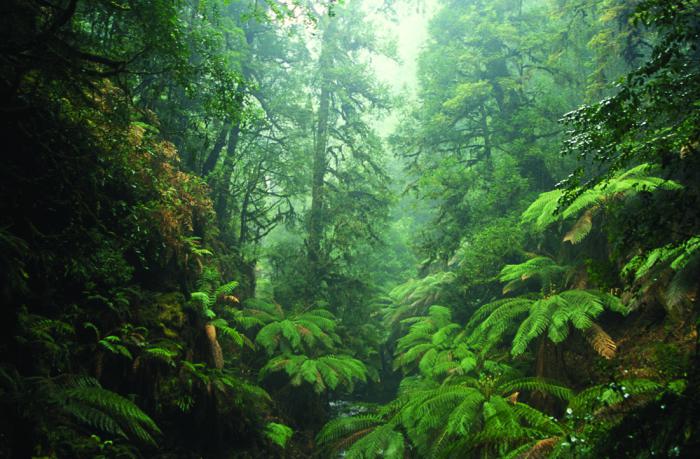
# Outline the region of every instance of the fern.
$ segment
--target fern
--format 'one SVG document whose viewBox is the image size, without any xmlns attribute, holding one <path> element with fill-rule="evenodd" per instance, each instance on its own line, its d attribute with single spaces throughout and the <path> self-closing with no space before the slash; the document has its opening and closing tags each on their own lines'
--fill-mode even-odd
<svg viewBox="0 0 700 459">
<path fill-rule="evenodd" d="M 554 383 L 533 378 L 511 379 L 511 371 L 492 373 L 482 366 L 479 378 L 463 377 L 453 378 L 438 386 L 421 383 L 402 387 L 399 398 L 403 400 L 400 410 L 401 421 L 408 433 L 409 438 L 416 444 L 421 455 L 428 457 L 469 457 L 468 453 L 493 447 L 503 453 L 514 445 L 547 437 L 562 430 L 556 422 L 537 410 L 517 401 L 518 390 L 541 391 L 565 398 L 571 397 L 571 391 Z"/>
<path fill-rule="evenodd" d="M 389 295 L 393 300 L 393 306 L 387 310 L 386 319 L 392 325 L 397 323 L 408 316 L 413 316 L 421 314 L 430 306 L 438 302 L 444 292 L 445 288 L 451 284 L 455 279 L 455 274 L 451 272 L 439 272 L 427 276 L 421 279 L 413 279 L 405 283 L 394 288 Z"/>
<path fill-rule="evenodd" d="M 241 347 L 246 345 L 250 348 L 254 348 L 254 343 L 246 336 L 234 328 L 230 326 L 226 320 L 220 318 L 214 320 L 209 323 L 213 326 L 218 330 L 225 336 L 233 342 L 236 346 Z"/>
<path fill-rule="evenodd" d="M 344 457 L 370 458 L 393 457 L 394 451 L 399 454 L 411 449 L 421 457 L 441 458 L 474 457 L 485 451 L 498 451 L 500 456 L 521 445 L 524 451 L 537 441 L 563 434 L 567 429 L 553 419 L 536 409 L 517 401 L 518 390 L 547 392 L 566 399 L 571 398 L 571 391 L 552 382 L 531 378 L 513 378 L 515 372 L 502 364 L 486 361 L 479 369 L 480 377 L 458 376 L 449 378 L 442 383 L 421 377 L 409 377 L 402 380 L 397 398 L 389 404 L 349 417 L 335 419 L 326 424 L 317 437 L 318 443 L 324 448 L 343 453 Z"/>
<path fill-rule="evenodd" d="M 664 386 L 652 380 L 639 378 L 641 379 L 628 379 L 607 384 L 603 384 L 590 387 L 582 391 L 570 400 L 569 408 L 574 412 L 579 413 L 589 413 L 601 407 L 612 406 L 619 404 L 631 397 L 657 395 L 661 393 L 665 390 Z"/>
<path fill-rule="evenodd" d="M 152 346 L 145 349 L 143 355 L 147 356 L 147 357 L 159 360 L 164 362 L 170 366 L 175 366 L 175 361 L 174 359 L 178 356 L 178 352 L 162 347 Z"/>
<path fill-rule="evenodd" d="M 328 390 L 334 390 L 341 387 L 349 392 L 353 391 L 355 385 L 358 381 L 367 382 L 367 370 L 364 364 L 358 360 L 346 355 L 326 355 L 313 359 L 303 355 L 283 355 L 272 358 L 260 371 L 260 377 L 265 378 L 269 373 L 283 371 L 287 373 L 293 386 L 299 386 L 305 383 L 309 384 L 316 393 L 322 393 Z"/>
<path fill-rule="evenodd" d="M 204 331 L 210 346 L 210 358 L 217 370 L 223 368 L 224 362 L 223 350 L 218 340 L 217 330 L 237 347 L 247 346 L 253 349 L 254 345 L 249 338 L 236 329 L 234 325 L 239 325 L 246 329 L 263 323 L 259 319 L 246 315 L 239 309 L 230 307 L 240 301 L 232 294 L 239 282 L 232 281 L 213 287 L 217 284 L 218 272 L 212 269 L 206 269 L 199 284 L 201 291 L 191 293 L 192 302 L 199 305 L 198 311 L 207 322 L 204 326 Z"/>
<path fill-rule="evenodd" d="M 293 429 L 283 424 L 273 422 L 269 422 L 266 426 L 264 432 L 265 435 L 269 440 L 283 448 L 285 447 L 287 443 L 294 433 Z"/>
<path fill-rule="evenodd" d="M 315 439 L 322 451 L 334 451 L 338 453 L 342 452 L 344 457 L 362 459 L 398 457 L 403 457 L 406 440 L 399 430 L 398 416 L 393 406 L 373 408 L 371 413 L 363 413 L 348 417 L 339 418 L 329 421 L 321 430 Z"/>
<path fill-rule="evenodd" d="M 101 387 L 97 380 L 87 377 L 76 377 L 70 379 L 67 384 L 57 388 L 49 389 L 49 393 L 53 394 L 59 409 L 81 424 L 109 434 L 120 436 L 126 438 L 135 438 L 147 443 L 155 445 L 154 434 L 160 434 L 160 430 L 151 418 L 139 408 L 136 404 L 120 395 Z"/>
<path fill-rule="evenodd" d="M 672 273 L 666 289 L 666 300 L 671 311 L 679 307 L 684 302 L 696 298 L 698 286 L 698 273 L 700 269 L 700 236 L 694 236 L 680 243 L 674 243 L 649 251 L 645 256 L 636 256 L 626 264 L 622 271 L 623 276 L 633 277 L 635 283 L 643 289 L 647 289 L 664 280 L 663 272 Z"/>
<path fill-rule="evenodd" d="M 109 335 L 98 341 L 99 344 L 105 349 L 116 355 L 124 357 L 130 360 L 133 360 L 133 356 L 126 346 L 123 345 L 120 337 L 112 335 Z"/>
<path fill-rule="evenodd" d="M 340 340 L 335 331 L 336 327 L 336 322 L 332 313 L 323 309 L 317 309 L 293 315 L 289 318 L 284 318 L 284 313 L 280 311 L 279 315 L 272 319 L 258 331 L 255 341 L 259 344 L 271 355 L 277 352 L 285 353 L 308 352 L 318 349 L 332 350 Z"/>
<path fill-rule="evenodd" d="M 543 290 L 551 290 L 552 286 L 561 280 L 566 278 L 571 269 L 569 266 L 561 266 L 549 257 L 537 256 L 519 264 L 507 265 L 502 269 L 499 276 L 499 280 L 506 284 L 503 289 L 504 294 L 514 290 L 529 279 L 537 279 L 541 284 Z"/>
<path fill-rule="evenodd" d="M 622 173 L 579 194 L 576 189 L 571 193 L 578 196 L 566 206 L 562 206 L 565 194 L 564 190 L 555 190 L 543 193 L 526 209 L 521 218 L 523 223 L 531 224 L 537 231 L 543 231 L 549 226 L 559 221 L 577 217 L 577 221 L 564 237 L 564 241 L 576 244 L 580 242 L 591 232 L 593 217 L 609 200 L 624 198 L 640 191 L 671 190 L 681 189 L 681 185 L 673 181 L 649 175 L 654 171 L 653 165 L 643 164 Z"/>
<path fill-rule="evenodd" d="M 411 324 L 407 334 L 397 340 L 397 347 L 395 352 L 394 369 L 402 368 L 406 374 L 417 367 L 425 377 L 438 377 L 457 374 L 467 374 L 476 367 L 476 356 L 466 345 L 459 325 L 451 322 L 451 311 L 447 307 L 433 305 L 429 309 L 428 315 L 406 319 L 402 323 Z"/>
<path fill-rule="evenodd" d="M 560 343 L 567 338 L 571 326 L 584 332 L 594 326 L 600 336 L 600 332 L 605 333 L 594 323 L 594 319 L 607 309 L 619 313 L 627 313 L 627 309 L 618 298 L 612 295 L 591 290 L 570 290 L 536 299 L 520 298 L 502 300 L 482 306 L 476 313 L 466 328 L 471 332 L 469 341 L 475 345 L 490 348 L 503 338 L 508 332 L 517 328 L 512 344 L 512 354 L 517 355 L 523 353 L 531 341 L 546 333 L 551 342 Z M 603 357 L 610 358 L 614 352 L 614 343 L 608 342 L 606 346 L 600 346 L 601 342 L 594 340 L 591 344 Z M 519 317 L 525 318 L 518 324 Z"/>
<path fill-rule="evenodd" d="M 513 356 L 523 353 L 530 342 L 546 332 L 549 339 L 556 344 L 565 340 L 569 333 L 570 325 L 581 331 L 585 331 L 594 326 L 594 319 L 606 309 L 618 312 L 627 312 L 619 299 L 611 295 L 589 290 L 570 290 L 534 301 L 530 307 L 529 315 L 520 325 L 513 340 L 512 350 Z M 611 357 L 610 352 L 606 351 L 600 355 L 607 358 Z M 597 351 L 601 349 L 594 346 Z"/>
</svg>

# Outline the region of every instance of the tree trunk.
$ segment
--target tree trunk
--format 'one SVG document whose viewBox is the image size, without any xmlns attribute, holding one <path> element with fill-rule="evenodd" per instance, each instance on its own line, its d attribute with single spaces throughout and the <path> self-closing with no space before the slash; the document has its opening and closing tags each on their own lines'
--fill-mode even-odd
<svg viewBox="0 0 700 459">
<path fill-rule="evenodd" d="M 311 194 L 312 199 L 308 224 L 308 238 L 307 242 L 309 271 L 313 281 L 317 281 L 321 278 L 322 254 L 321 246 L 325 223 L 324 212 L 325 202 L 325 187 L 324 178 L 327 171 L 327 149 L 331 91 L 329 78 L 325 71 L 332 66 L 329 47 L 332 39 L 334 21 L 330 20 L 324 34 L 321 55 L 319 61 L 319 67 L 322 77 L 321 87 L 314 146 Z"/>
<path fill-rule="evenodd" d="M 318 123 L 316 131 L 316 140 L 314 148 L 312 184 L 312 200 L 309 219 L 308 252 L 309 264 L 312 275 L 316 278 L 319 274 L 319 264 L 321 256 L 321 243 L 324 226 L 324 197 L 325 191 L 324 178 L 327 168 L 327 160 L 326 156 L 329 104 L 330 93 L 325 85 L 322 89 L 318 115 Z"/>
<path fill-rule="evenodd" d="M 219 134 L 211 151 L 207 157 L 201 171 L 201 176 L 206 177 L 215 167 L 220 157 L 220 155 L 226 143 L 227 136 L 232 127 L 227 121 L 223 126 Z"/>
</svg>

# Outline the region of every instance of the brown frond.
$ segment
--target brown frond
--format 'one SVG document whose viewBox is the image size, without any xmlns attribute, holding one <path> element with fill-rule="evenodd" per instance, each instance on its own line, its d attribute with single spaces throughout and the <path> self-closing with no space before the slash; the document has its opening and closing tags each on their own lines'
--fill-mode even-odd
<svg viewBox="0 0 700 459">
<path fill-rule="evenodd" d="M 508 402 L 514 405 L 517 403 L 519 394 L 521 392 L 516 391 L 509 396 L 507 398 Z"/>
<path fill-rule="evenodd" d="M 339 450 L 344 449 L 355 443 L 358 440 L 369 433 L 376 428 L 376 426 L 372 426 L 367 428 L 359 430 L 336 442 L 335 446 Z"/>
<path fill-rule="evenodd" d="M 239 299 L 236 296 L 232 295 L 222 295 L 222 301 L 231 303 L 232 304 L 236 304 L 240 303 Z"/>
<path fill-rule="evenodd" d="M 595 208 L 591 208 L 586 211 L 566 234 L 563 239 L 564 242 L 569 242 L 573 244 L 578 244 L 589 234 L 592 228 L 592 224 L 593 212 Z"/>
<path fill-rule="evenodd" d="M 210 349 L 212 361 L 214 362 L 214 366 L 218 369 L 222 369 L 224 362 L 222 349 L 217 339 L 217 335 L 215 326 L 211 324 L 206 324 L 204 327 L 205 333 L 210 345 Z"/>
<path fill-rule="evenodd" d="M 539 441 L 533 445 L 530 449 L 518 457 L 518 459 L 542 459 L 546 458 L 560 439 L 559 437 L 551 437 Z"/>
<path fill-rule="evenodd" d="M 606 359 L 612 359 L 616 353 L 617 346 L 614 340 L 598 325 L 594 323 L 591 327 L 586 330 L 586 338 L 596 352 Z"/>
</svg>

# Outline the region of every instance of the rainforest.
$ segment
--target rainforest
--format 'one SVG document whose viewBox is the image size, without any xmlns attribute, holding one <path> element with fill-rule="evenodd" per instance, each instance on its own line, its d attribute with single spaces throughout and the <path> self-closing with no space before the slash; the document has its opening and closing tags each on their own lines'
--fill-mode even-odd
<svg viewBox="0 0 700 459">
<path fill-rule="evenodd" d="M 700 0 L 4 0 L 0 7 L 0 134 L 3 147 L 0 187 L 0 458 L 294 459 L 643 458 L 700 457 L 700 358 L 698 289 L 700 282 Z"/>
</svg>

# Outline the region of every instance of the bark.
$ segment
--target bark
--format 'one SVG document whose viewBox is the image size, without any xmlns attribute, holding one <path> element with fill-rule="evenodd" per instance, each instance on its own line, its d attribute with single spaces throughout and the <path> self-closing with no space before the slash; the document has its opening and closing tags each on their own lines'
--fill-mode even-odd
<svg viewBox="0 0 700 459">
<path fill-rule="evenodd" d="M 325 73 L 326 69 L 331 68 L 330 43 L 333 38 L 333 29 L 334 21 L 330 20 L 324 34 L 321 55 L 319 61 L 320 71 L 322 75 L 321 90 L 318 112 L 313 156 L 311 194 L 312 199 L 308 225 L 308 260 L 310 272 L 315 280 L 320 279 L 321 269 L 321 245 L 324 229 L 325 185 L 324 178 L 327 171 L 327 146 L 331 91 L 329 78 Z"/>
<path fill-rule="evenodd" d="M 231 128 L 230 123 L 225 123 L 216 139 L 213 147 L 206 159 L 201 171 L 201 175 L 205 177 L 211 173 L 219 160 L 223 147 L 225 146 L 227 137 Z"/>
</svg>

